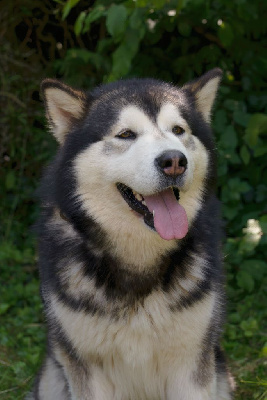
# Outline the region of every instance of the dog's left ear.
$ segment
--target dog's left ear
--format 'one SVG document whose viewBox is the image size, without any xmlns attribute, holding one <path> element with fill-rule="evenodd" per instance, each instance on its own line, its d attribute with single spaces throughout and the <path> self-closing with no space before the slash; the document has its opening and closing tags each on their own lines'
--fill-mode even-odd
<svg viewBox="0 0 267 400">
<path fill-rule="evenodd" d="M 85 96 L 84 92 L 76 90 L 55 79 L 45 79 L 41 85 L 41 89 L 45 104 L 46 114 L 51 131 L 59 143 L 63 144 L 66 136 L 72 126 L 81 116 L 83 114 L 85 101 Z"/>
<path fill-rule="evenodd" d="M 197 109 L 201 112 L 204 118 L 208 122 L 210 122 L 211 113 L 214 102 L 216 95 L 223 73 L 221 69 L 216 68 L 209 71 L 196 80 L 185 85 L 183 88 L 191 91 L 193 94 L 196 100 Z"/>
</svg>

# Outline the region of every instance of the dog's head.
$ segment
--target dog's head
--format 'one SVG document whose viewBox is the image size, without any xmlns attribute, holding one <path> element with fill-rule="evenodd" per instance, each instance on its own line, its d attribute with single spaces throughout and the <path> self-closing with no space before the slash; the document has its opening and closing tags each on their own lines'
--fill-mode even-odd
<svg viewBox="0 0 267 400">
<path fill-rule="evenodd" d="M 211 186 L 215 175 L 214 156 L 214 145 L 209 125 L 212 108 L 222 73 L 218 68 L 210 71 L 195 81 L 189 83 L 180 88 L 153 79 L 131 79 L 102 86 L 89 93 L 75 90 L 55 80 L 45 80 L 42 85 L 48 119 L 52 132 L 61 145 L 59 160 L 60 167 L 57 173 L 59 207 L 71 218 L 72 208 L 69 203 L 76 204 L 107 231 L 118 230 L 124 232 L 139 229 L 141 233 L 145 229 L 154 235 L 159 234 L 161 238 L 167 240 L 183 238 L 201 206 L 207 189 Z"/>
</svg>

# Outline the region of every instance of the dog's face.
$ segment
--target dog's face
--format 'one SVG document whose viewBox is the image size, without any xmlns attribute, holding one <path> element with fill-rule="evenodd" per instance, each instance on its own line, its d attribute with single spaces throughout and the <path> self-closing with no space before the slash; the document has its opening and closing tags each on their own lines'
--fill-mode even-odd
<svg viewBox="0 0 267 400">
<path fill-rule="evenodd" d="M 62 145 L 62 150 L 68 155 L 66 165 L 71 166 L 72 174 L 75 178 L 75 196 L 84 211 L 98 222 L 105 231 L 119 230 L 124 233 L 130 230 L 160 236 L 163 240 L 180 239 L 186 236 L 188 230 L 202 203 L 205 187 L 213 172 L 213 144 L 209 124 L 211 110 L 221 76 L 221 71 L 217 69 L 211 71 L 198 80 L 180 88 L 152 80 L 135 80 L 123 81 L 102 87 L 88 95 L 74 90 L 56 81 L 49 80 L 44 81 L 43 87 L 48 117 L 54 134 Z"/>
</svg>

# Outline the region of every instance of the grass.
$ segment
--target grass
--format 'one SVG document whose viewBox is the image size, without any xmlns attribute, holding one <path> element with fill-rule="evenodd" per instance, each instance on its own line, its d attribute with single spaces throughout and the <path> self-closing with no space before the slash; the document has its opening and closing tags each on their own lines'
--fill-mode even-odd
<svg viewBox="0 0 267 400">
<path fill-rule="evenodd" d="M 42 312 L 42 307 L 39 294 L 39 281 L 36 266 L 36 260 L 34 254 L 30 255 L 21 254 L 21 262 L 16 261 L 9 258 L 4 258 L 4 253 L 2 249 L 1 255 L 2 265 L 5 263 L 1 275 L 0 334 L 0 399 L 23 399 L 33 383 L 34 376 L 40 364 L 44 350 L 45 336 L 45 330 Z"/>
</svg>

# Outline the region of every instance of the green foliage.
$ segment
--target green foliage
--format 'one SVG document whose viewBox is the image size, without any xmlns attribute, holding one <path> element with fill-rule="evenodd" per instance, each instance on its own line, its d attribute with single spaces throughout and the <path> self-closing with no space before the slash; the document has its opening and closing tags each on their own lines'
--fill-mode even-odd
<svg viewBox="0 0 267 400">
<path fill-rule="evenodd" d="M 38 277 L 36 269 L 36 257 L 32 246 L 22 251 L 9 242 L 5 242 L 0 246 L 1 274 L 0 333 L 0 398 L 7 399 L 23 399 L 32 385 L 37 366 L 39 365 L 44 351 L 44 347 L 45 335 L 42 314 L 42 308 L 38 291 Z"/>
<path fill-rule="evenodd" d="M 63 13 L 62 18 L 63 20 L 67 17 L 71 10 L 80 0 L 67 0 L 64 5 L 63 9 Z"/>
<path fill-rule="evenodd" d="M 220 0 L 135 0 L 98 0 L 94 1 L 74 0 L 22 0 L 2 0 L 0 35 L 4 39 L 1 43 L 0 73 L 1 129 L 0 164 L 4 173 L 0 175 L 0 203 L 1 222 L 0 229 L 1 292 L 0 315 L 0 399 L 21 399 L 28 389 L 40 361 L 44 346 L 44 334 L 36 267 L 35 245 L 31 227 L 38 214 L 34 194 L 42 166 L 51 158 L 56 144 L 45 131 L 44 117 L 38 95 L 39 81 L 46 76 L 56 76 L 77 87 L 90 88 L 100 83 L 133 76 L 153 77 L 181 84 L 214 67 L 221 67 L 225 73 L 215 109 L 213 124 L 218 150 L 218 194 L 223 206 L 222 212 L 227 235 L 224 242 L 225 265 L 227 272 L 228 314 L 224 343 L 238 386 L 237 399 L 265 399 L 267 395 L 264 374 L 266 351 L 266 295 L 267 223 L 266 207 L 267 191 L 267 141 L 267 97 L 266 93 L 267 57 L 266 21 L 267 3 L 260 0 Z"/>
</svg>

